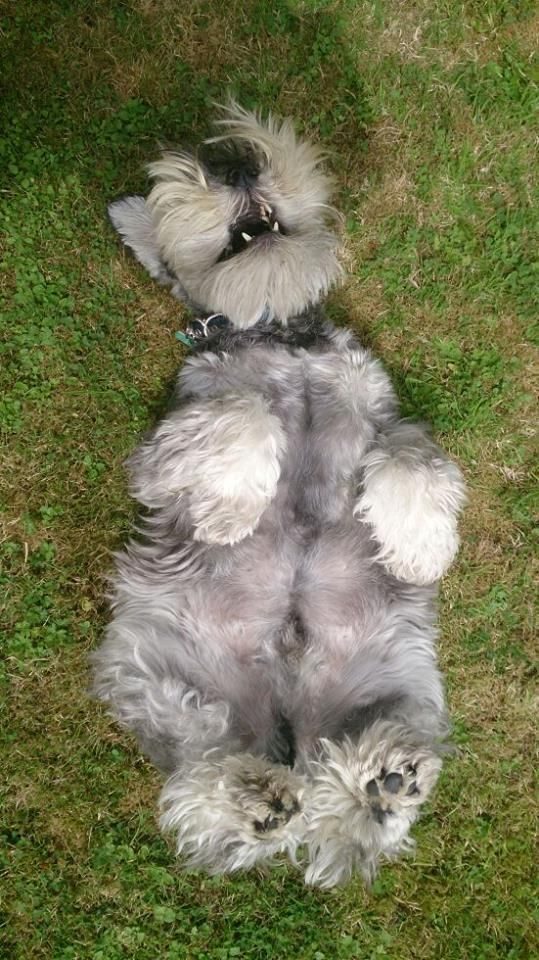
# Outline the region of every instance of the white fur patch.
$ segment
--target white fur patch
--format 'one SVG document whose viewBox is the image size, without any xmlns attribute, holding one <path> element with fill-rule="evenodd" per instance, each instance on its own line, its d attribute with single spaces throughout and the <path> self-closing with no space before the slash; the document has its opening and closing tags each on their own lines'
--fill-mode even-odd
<svg viewBox="0 0 539 960">
<path fill-rule="evenodd" d="M 242 396 L 230 395 L 180 408 L 162 422 L 151 440 L 142 446 L 132 459 L 134 496 L 142 503 L 153 508 L 169 505 L 174 498 L 187 497 L 190 516 L 195 528 L 194 539 L 208 543 L 232 544 L 251 534 L 257 525 L 264 510 L 275 494 L 280 472 L 279 460 L 285 445 L 284 431 L 278 418 L 270 413 L 268 403 L 259 395 L 247 394 Z"/>
<path fill-rule="evenodd" d="M 355 510 L 367 522 L 373 526 L 374 535 L 380 545 L 379 559 L 399 579 L 417 584 L 429 584 L 440 578 L 449 567 L 458 550 L 457 516 L 465 500 L 464 483 L 458 467 L 445 458 L 420 427 L 403 422 L 385 433 L 379 444 L 365 459 L 364 489 Z"/>
</svg>

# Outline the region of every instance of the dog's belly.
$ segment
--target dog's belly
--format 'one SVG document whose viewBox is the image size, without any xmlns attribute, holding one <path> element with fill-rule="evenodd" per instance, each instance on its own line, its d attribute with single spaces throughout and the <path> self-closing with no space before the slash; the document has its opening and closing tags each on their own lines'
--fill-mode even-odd
<svg viewBox="0 0 539 960">
<path fill-rule="evenodd" d="M 305 550 L 299 569 L 295 594 L 295 601 L 299 615 L 307 632 L 324 631 L 329 635 L 334 630 L 360 625 L 369 621 L 374 611 L 378 611 L 388 604 L 390 577 L 374 558 L 376 546 L 370 539 L 368 529 L 360 525 L 350 516 L 348 523 L 343 522 L 329 525 L 318 531 L 309 548 Z"/>
<path fill-rule="evenodd" d="M 353 712 L 422 692 L 415 678 L 430 655 L 429 631 L 425 629 L 425 649 L 414 635 L 409 645 L 404 638 L 411 636 L 408 618 L 413 617 L 418 601 L 405 601 L 406 587 L 394 579 L 374 557 L 376 546 L 370 539 L 369 530 L 350 517 L 347 521 L 315 527 L 300 521 L 283 525 L 283 514 L 270 511 L 259 531 L 229 551 L 229 562 L 213 581 L 197 617 L 204 622 L 203 636 L 219 636 L 220 655 L 213 660 L 223 666 L 234 660 L 245 683 L 232 689 L 228 684 L 228 668 L 213 677 L 213 684 L 229 702 L 249 701 L 250 717 L 257 717 L 256 738 L 261 744 L 284 719 L 293 732 L 293 741 L 300 752 L 321 736 L 331 736 L 348 715 L 357 718 Z M 268 724 L 268 716 L 250 703 L 253 688 L 273 718 Z"/>
<path fill-rule="evenodd" d="M 230 550 L 213 575 L 206 603 L 205 617 L 213 609 L 221 624 L 224 620 L 237 625 L 234 634 L 235 655 L 268 656 L 271 650 L 278 660 L 289 660 L 292 668 L 315 638 L 326 637 L 327 653 L 341 660 L 356 650 L 364 627 L 388 605 L 393 579 L 374 559 L 375 546 L 370 539 L 368 529 L 357 523 L 350 513 L 348 521 L 322 525 L 291 517 L 276 504 L 270 507 L 259 528 L 252 536 Z M 350 643 L 351 630 L 356 639 Z"/>
<path fill-rule="evenodd" d="M 358 453 L 353 441 L 339 428 L 342 403 L 338 389 L 343 357 L 336 354 L 257 347 L 230 360 L 230 364 L 210 367 L 211 380 L 223 390 L 222 379 L 231 366 L 234 380 L 252 388 L 253 370 L 258 388 L 271 398 L 271 408 L 283 425 L 286 443 L 276 495 L 264 512 L 253 534 L 233 546 L 210 549 L 205 577 L 207 592 L 203 616 L 214 618 L 216 625 L 227 622 L 231 655 L 242 658 L 268 658 L 268 668 L 294 672 L 313 641 L 325 636 L 325 654 L 340 665 L 355 648 L 375 614 L 383 617 L 392 578 L 374 558 L 378 546 L 372 542 L 370 529 L 354 517 L 353 510 L 357 494 L 353 458 Z M 336 375 L 325 384 L 334 363 Z"/>
<path fill-rule="evenodd" d="M 326 718 L 393 694 L 396 685 L 402 693 L 416 669 L 414 658 L 421 645 L 407 642 L 414 609 L 428 607 L 428 594 L 406 600 L 406 589 L 374 558 L 378 547 L 371 539 L 371 528 L 354 516 L 360 455 L 371 434 L 361 428 L 367 414 L 344 414 L 340 386 L 340 359 L 324 352 L 323 361 L 302 351 L 255 349 L 229 363 L 197 363 L 188 368 L 190 389 L 214 396 L 226 388 L 259 389 L 271 400 L 271 410 L 282 423 L 286 441 L 276 494 L 263 513 L 253 533 L 233 545 L 204 545 L 201 554 L 192 542 L 178 544 L 182 564 L 151 573 L 145 568 L 137 578 L 133 571 L 118 591 L 127 595 L 123 612 L 138 623 L 137 634 L 142 634 L 142 624 L 176 650 L 168 668 L 211 697 L 235 704 L 241 716 L 240 703 L 254 697 L 259 704 L 262 728 L 270 715 L 290 717 L 295 703 L 303 705 L 293 725 L 315 735 L 326 729 Z M 404 638 L 400 647 L 392 646 L 392 676 L 385 666 L 389 645 L 398 631 Z M 193 547 L 197 562 L 190 567 L 182 554 Z M 335 358 L 337 372 L 326 391 L 324 385 Z M 136 545 L 129 567 L 144 548 Z M 427 648 L 431 643 L 428 624 L 424 630 Z M 208 379 L 194 382 L 195 373 Z"/>
</svg>

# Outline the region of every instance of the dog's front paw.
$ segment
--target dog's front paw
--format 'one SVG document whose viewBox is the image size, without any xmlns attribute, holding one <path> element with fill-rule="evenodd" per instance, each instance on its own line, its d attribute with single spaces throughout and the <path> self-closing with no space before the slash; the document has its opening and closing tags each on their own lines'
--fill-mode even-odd
<svg viewBox="0 0 539 960">
<path fill-rule="evenodd" d="M 198 412 L 196 443 L 196 449 L 192 454 L 192 469 L 191 484 L 188 490 L 190 515 L 194 526 L 194 539 L 209 544 L 232 545 L 251 535 L 256 528 L 264 511 L 275 495 L 280 474 L 280 459 L 285 446 L 284 430 L 280 421 L 270 410 L 264 398 L 255 394 L 242 396 L 221 398 L 208 402 L 204 413 Z"/>
<path fill-rule="evenodd" d="M 375 512 L 371 510 L 368 519 L 373 525 L 376 538 L 381 545 L 377 558 L 397 579 L 419 585 L 427 585 L 438 581 L 449 568 L 458 553 L 459 541 L 456 521 L 443 515 L 432 509 L 428 510 L 423 508 L 416 509 L 412 507 L 407 510 L 405 521 L 398 511 L 384 511 L 382 516 L 376 517 Z"/>
<path fill-rule="evenodd" d="M 153 510 L 164 508 L 171 515 L 188 517 L 194 529 L 193 539 L 210 544 L 233 544 L 252 534 L 276 492 L 280 474 L 280 461 L 285 448 L 285 432 L 280 420 L 270 411 L 268 402 L 256 393 L 242 395 L 228 394 L 198 403 L 194 401 L 169 414 L 146 441 L 140 445 L 128 462 L 131 475 L 131 489 L 134 497 Z"/>
<path fill-rule="evenodd" d="M 200 489 L 191 494 L 189 503 L 191 516 L 194 524 L 193 540 L 212 545 L 234 545 L 252 534 L 256 528 L 269 499 L 265 500 L 245 497 L 243 500 L 239 499 L 218 502 L 214 499 L 210 500 L 210 507 L 204 490 Z"/>
<path fill-rule="evenodd" d="M 398 579 L 421 585 L 432 583 L 439 579 L 450 566 L 458 550 L 457 514 L 464 500 L 464 487 L 460 472 L 454 464 L 438 456 L 424 462 L 407 449 L 394 453 L 390 449 L 373 452 L 369 457 L 366 466 L 363 492 L 354 512 L 372 526 L 374 537 L 380 545 L 378 558 Z"/>
</svg>

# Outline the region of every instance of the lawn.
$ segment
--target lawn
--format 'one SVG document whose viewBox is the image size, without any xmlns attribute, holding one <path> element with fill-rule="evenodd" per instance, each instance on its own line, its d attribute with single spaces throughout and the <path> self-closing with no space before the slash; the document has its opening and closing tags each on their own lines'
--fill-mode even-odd
<svg viewBox="0 0 539 960">
<path fill-rule="evenodd" d="M 0 494 L 2 758 L 0 871 L 3 951 L 6 960 L 348 960 L 480 960 L 530 958 L 539 954 L 533 923 L 533 618 L 534 377 L 537 373 L 538 208 L 534 185 L 539 98 L 534 54 L 539 42 L 539 17 L 533 0 L 305 0 L 20 0 L 0 5 L 0 42 L 4 91 L 0 106 L 1 382 L 2 489 Z M 231 91 L 245 104 L 296 116 L 298 126 L 327 146 L 346 223 L 344 251 L 348 280 L 329 300 L 334 320 L 351 325 L 391 370 L 406 412 L 430 421 L 441 443 L 462 466 L 470 489 L 459 560 L 441 586 L 440 648 L 458 749 L 415 833 L 419 849 L 409 861 L 384 867 L 370 892 L 358 881 L 330 893 L 306 888 L 292 867 L 216 880 L 180 872 L 154 821 L 159 779 L 132 743 L 87 696 L 87 653 L 98 642 L 107 617 L 106 594 L 112 551 L 124 540 L 133 516 L 121 463 L 154 416 L 185 353 L 173 334 L 184 324 L 183 310 L 122 252 L 105 219 L 106 202 L 123 192 L 144 189 L 144 166 L 160 143 L 193 142 L 205 131 L 212 103 Z"/>
</svg>

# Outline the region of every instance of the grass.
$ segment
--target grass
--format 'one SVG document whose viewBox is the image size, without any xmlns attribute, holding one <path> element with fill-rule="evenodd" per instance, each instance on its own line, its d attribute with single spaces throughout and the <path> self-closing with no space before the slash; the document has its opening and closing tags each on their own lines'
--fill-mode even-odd
<svg viewBox="0 0 539 960">
<path fill-rule="evenodd" d="M 2 251 L 0 352 L 2 461 L 1 524 L 2 730 L 1 886 L 3 955 L 10 960 L 225 960 L 235 957 L 263 960 L 529 959 L 539 951 L 533 920 L 533 759 L 534 407 L 538 229 L 533 114 L 539 104 L 535 56 L 539 25 L 532 0 L 370 0 L 227 0 L 21 0 L 0 10 L 4 91 L 0 142 Z M 416 859 L 384 868 L 371 893 L 358 882 L 330 894 L 305 889 L 291 868 L 221 880 L 181 874 L 156 828 L 153 810 L 159 782 L 132 744 L 87 697 L 86 657 L 106 622 L 106 572 L 133 519 L 120 464 L 156 411 L 183 353 L 174 336 L 183 312 L 121 252 L 105 220 L 106 202 L 120 192 L 144 188 L 142 168 L 160 142 L 188 142 L 204 132 L 212 101 L 231 90 L 245 103 L 295 115 L 299 126 L 328 146 L 347 223 L 345 253 L 350 280 L 329 302 L 333 317 L 354 327 L 391 369 L 406 411 L 430 421 L 444 446 L 462 463 L 470 488 L 460 560 L 442 586 L 440 650 L 460 753 L 446 767 L 438 793 L 416 831 L 419 842 Z"/>
</svg>

